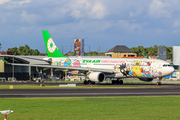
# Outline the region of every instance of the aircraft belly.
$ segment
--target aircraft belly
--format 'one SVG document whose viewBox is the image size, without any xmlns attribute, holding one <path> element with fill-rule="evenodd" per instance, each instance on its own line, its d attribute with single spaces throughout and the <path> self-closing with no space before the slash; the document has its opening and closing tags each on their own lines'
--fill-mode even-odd
<svg viewBox="0 0 180 120">
<path fill-rule="evenodd" d="M 116 73 L 112 74 L 106 74 L 106 78 L 124 78 L 127 77 L 122 75 L 124 74 L 121 73 Z"/>
</svg>

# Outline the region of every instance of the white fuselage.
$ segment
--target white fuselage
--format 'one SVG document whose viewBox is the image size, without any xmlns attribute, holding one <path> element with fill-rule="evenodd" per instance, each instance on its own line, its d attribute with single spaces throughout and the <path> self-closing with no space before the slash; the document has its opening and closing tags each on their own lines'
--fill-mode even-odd
<svg viewBox="0 0 180 120">
<path fill-rule="evenodd" d="M 148 78 L 154 78 L 156 77 L 161 78 L 165 76 L 167 76 L 173 73 L 174 72 L 174 68 L 167 62 L 162 60 L 154 59 L 146 59 L 118 58 L 107 58 L 99 57 L 101 58 L 75 57 L 67 57 L 63 58 L 52 58 L 52 65 L 61 66 L 73 67 L 90 68 L 92 69 L 93 68 L 101 70 L 111 70 L 115 73 L 113 74 L 108 74 L 105 76 L 110 78 L 114 77 L 118 78 L 127 77 Z"/>
</svg>

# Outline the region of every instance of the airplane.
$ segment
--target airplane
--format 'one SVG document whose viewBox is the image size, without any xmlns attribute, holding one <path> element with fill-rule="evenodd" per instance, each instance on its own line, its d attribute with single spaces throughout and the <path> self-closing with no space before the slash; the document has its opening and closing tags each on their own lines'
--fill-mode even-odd
<svg viewBox="0 0 180 120">
<path fill-rule="evenodd" d="M 9 110 L 0 111 L 0 113 L 6 115 L 12 113 L 13 111 L 9 109 Z"/>
<path fill-rule="evenodd" d="M 86 77 L 88 80 L 84 79 L 84 84 L 95 84 L 95 82 L 102 82 L 107 78 L 115 78 L 118 80 L 112 80 L 112 84 L 123 84 L 123 80 L 120 79 L 124 78 L 138 78 L 143 81 L 148 81 L 146 82 L 152 81 L 155 77 L 158 80 L 157 85 L 161 85 L 161 80 L 162 78 L 171 74 L 175 71 L 174 70 L 173 66 L 169 63 L 165 61 L 156 59 L 144 59 L 124 58 L 99 58 L 78 56 L 76 57 L 67 57 L 62 54 L 58 49 L 53 40 L 48 32 L 49 31 L 42 31 L 43 36 L 45 44 L 48 57 L 43 59 L 47 60 L 51 60 L 51 65 L 56 68 L 72 71 L 73 70 L 77 70 L 82 73 L 84 73 Z"/>
<path fill-rule="evenodd" d="M 48 65 L 36 64 L 25 64 L 9 63 L 8 61 L 4 60 L 7 64 L 25 66 L 30 66 L 48 68 L 53 68 L 57 70 L 75 71 L 79 71 L 79 73 L 82 73 L 85 77 L 84 84 L 94 84 L 100 82 L 102 82 L 107 78 L 113 79 L 111 84 L 123 84 L 123 78 L 138 78 L 142 81 L 150 82 L 151 81 L 156 78 L 158 79 L 157 85 L 161 85 L 161 79 L 166 76 L 171 75 L 174 71 L 174 70 L 173 66 L 169 63 L 165 61 L 157 59 L 150 59 L 120 58 L 94 57 L 88 56 L 90 57 L 84 56 L 64 56 L 59 50 L 55 44 L 48 31 L 44 30 L 46 31 L 42 31 L 43 36 L 46 49 L 48 57 L 42 59 L 45 61 L 48 61 L 49 63 Z"/>
</svg>

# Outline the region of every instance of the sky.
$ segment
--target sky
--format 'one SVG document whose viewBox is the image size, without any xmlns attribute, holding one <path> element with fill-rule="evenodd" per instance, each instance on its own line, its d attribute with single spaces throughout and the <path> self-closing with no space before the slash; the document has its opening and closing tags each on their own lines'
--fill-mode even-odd
<svg viewBox="0 0 180 120">
<path fill-rule="evenodd" d="M 0 0 L 0 42 L 2 45 L 2 50 L 5 51 L 9 48 L 23 46 L 26 44 L 32 49 L 38 49 L 42 54 L 46 52 L 42 34 L 42 30 L 48 30 L 57 47 L 62 51 L 62 45 L 63 47 L 63 53 L 67 53 L 72 47 L 73 49 L 74 38 L 85 40 L 85 52 L 89 52 L 89 45 L 91 51 L 97 51 L 100 45 L 100 51 L 104 52 L 112 48 L 117 45 L 125 45 L 130 48 L 140 46 L 148 47 L 156 45 L 164 45 L 168 47 L 176 46 L 180 46 L 180 0 Z"/>
</svg>

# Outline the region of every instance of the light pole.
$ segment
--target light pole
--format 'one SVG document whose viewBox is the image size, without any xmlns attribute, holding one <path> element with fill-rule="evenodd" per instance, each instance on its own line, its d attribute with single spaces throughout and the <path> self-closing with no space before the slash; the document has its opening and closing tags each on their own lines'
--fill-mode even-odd
<svg viewBox="0 0 180 120">
<path fill-rule="evenodd" d="M 13 81 L 14 79 L 14 54 L 13 56 Z"/>
<path fill-rule="evenodd" d="M 1 50 L 2 46 L 1 48 L 1 42 L 0 45 L 0 56 L 1 54 Z"/>
</svg>

